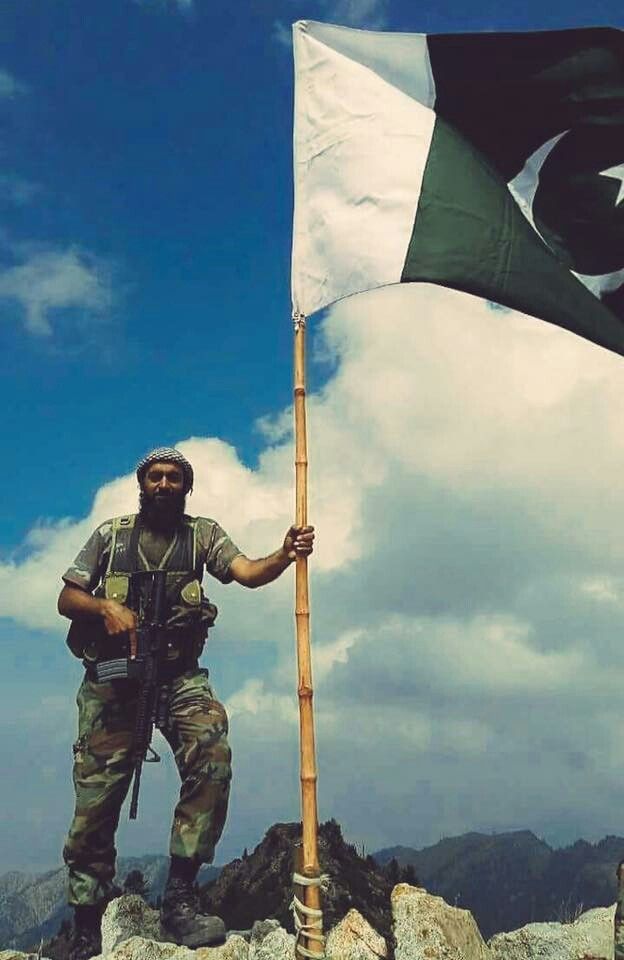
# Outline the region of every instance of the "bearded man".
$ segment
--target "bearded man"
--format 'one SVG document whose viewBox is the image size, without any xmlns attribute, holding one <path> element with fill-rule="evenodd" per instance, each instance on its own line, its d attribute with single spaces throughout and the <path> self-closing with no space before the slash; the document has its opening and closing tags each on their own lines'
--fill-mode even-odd
<svg viewBox="0 0 624 960">
<path fill-rule="evenodd" d="M 74 745 L 75 813 L 63 852 L 69 875 L 69 900 L 75 919 L 70 960 L 85 960 L 101 952 L 100 926 L 104 908 L 115 893 L 115 833 L 133 772 L 133 735 L 137 701 L 137 682 L 124 679 L 97 683 L 96 663 L 118 657 L 136 657 L 138 603 L 131 584 L 133 571 L 166 570 L 166 623 L 167 657 L 160 676 L 169 686 L 167 721 L 162 731 L 173 750 L 182 784 L 170 836 L 170 868 L 161 908 L 161 921 L 166 937 L 191 948 L 223 942 L 226 928 L 220 918 L 199 914 L 194 884 L 201 863 L 211 863 L 226 820 L 231 774 L 228 722 L 224 706 L 216 699 L 207 670 L 197 664 L 217 609 L 203 595 L 201 584 L 204 569 L 223 583 L 234 581 L 248 587 L 258 587 L 277 579 L 296 557 L 312 553 L 314 534 L 313 527 L 290 527 L 280 548 L 265 559 L 249 560 L 214 520 L 185 514 L 185 497 L 193 488 L 193 468 L 177 449 L 163 447 L 150 452 L 136 467 L 141 499 L 139 513 L 109 520 L 96 529 L 65 574 L 57 609 L 72 621 L 67 643 L 84 662 L 85 675 L 77 697 L 79 712 L 78 737 Z"/>
</svg>

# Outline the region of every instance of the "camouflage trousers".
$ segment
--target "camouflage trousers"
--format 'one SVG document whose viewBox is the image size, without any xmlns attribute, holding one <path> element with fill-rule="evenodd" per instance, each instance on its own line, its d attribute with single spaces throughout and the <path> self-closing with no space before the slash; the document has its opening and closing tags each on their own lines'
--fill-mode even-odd
<svg viewBox="0 0 624 960">
<path fill-rule="evenodd" d="M 114 840 L 121 809 L 132 778 L 132 746 L 137 687 L 124 681 L 97 684 L 85 677 L 77 696 L 79 715 L 78 738 L 73 747 L 74 757 L 73 779 L 76 796 L 75 812 L 63 852 L 64 859 L 69 869 L 69 903 L 73 905 L 98 903 L 109 895 L 115 873 L 116 850 Z M 172 680 L 168 727 L 162 731 L 171 746 L 182 782 L 170 836 L 170 854 L 210 864 L 226 820 L 231 774 L 231 753 L 227 740 L 228 722 L 224 706 L 216 700 L 208 680 L 208 671 L 196 668 Z"/>
</svg>

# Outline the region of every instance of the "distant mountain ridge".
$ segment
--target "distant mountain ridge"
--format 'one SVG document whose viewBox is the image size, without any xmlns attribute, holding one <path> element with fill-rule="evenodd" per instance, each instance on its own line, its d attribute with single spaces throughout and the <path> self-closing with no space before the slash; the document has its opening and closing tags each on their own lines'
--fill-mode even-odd
<svg viewBox="0 0 624 960">
<path fill-rule="evenodd" d="M 566 919 L 583 910 L 612 904 L 616 898 L 615 870 L 624 856 L 624 837 L 609 836 L 594 844 L 581 840 L 566 848 L 554 849 L 527 830 L 496 834 L 469 833 L 458 837 L 445 838 L 434 845 L 420 850 L 403 846 L 389 847 L 372 855 L 383 866 L 394 858 L 401 867 L 412 865 L 420 882 L 428 891 L 442 896 L 450 903 L 469 909 L 473 914 L 485 939 L 498 932 L 512 930 L 532 921 Z"/>
</svg>

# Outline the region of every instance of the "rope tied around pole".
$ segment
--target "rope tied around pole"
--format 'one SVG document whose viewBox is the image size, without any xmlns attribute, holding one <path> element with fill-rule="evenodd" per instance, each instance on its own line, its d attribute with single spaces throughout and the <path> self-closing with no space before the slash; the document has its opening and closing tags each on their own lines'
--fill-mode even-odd
<svg viewBox="0 0 624 960">
<path fill-rule="evenodd" d="M 318 931 L 322 930 L 322 910 L 308 907 L 303 903 L 294 894 L 290 905 L 293 912 L 293 916 L 296 939 L 295 940 L 295 954 L 316 960 L 323 960 L 326 956 L 324 948 L 326 937 Z M 293 884 L 306 887 L 317 886 L 326 892 L 330 878 L 328 874 L 322 874 L 317 877 L 307 877 L 295 871 L 293 875 Z M 321 953 L 311 951 L 301 945 L 299 940 L 302 936 L 322 944 L 323 948 Z M 300 913 L 309 918 L 308 922 L 303 922 L 300 917 Z"/>
<path fill-rule="evenodd" d="M 292 317 L 294 325 L 295 331 L 301 328 L 305 328 L 306 322 L 306 315 L 297 311 L 294 311 Z"/>
</svg>

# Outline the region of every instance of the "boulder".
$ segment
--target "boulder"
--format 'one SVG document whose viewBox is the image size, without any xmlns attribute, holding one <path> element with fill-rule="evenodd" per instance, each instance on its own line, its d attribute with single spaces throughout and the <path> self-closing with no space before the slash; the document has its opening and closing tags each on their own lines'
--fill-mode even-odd
<svg viewBox="0 0 624 960">
<path fill-rule="evenodd" d="M 190 960 L 191 956 L 197 960 L 248 960 L 249 948 L 244 938 L 234 933 L 228 937 L 226 943 L 216 947 L 207 947 L 191 950 L 168 942 L 161 932 L 159 912 L 152 908 L 138 895 L 125 895 L 109 903 L 102 921 L 102 958 L 120 958 L 120 960 L 129 960 L 139 948 L 133 943 L 130 953 L 118 952 L 119 947 L 132 939 L 152 944 L 154 960 L 169 960 L 169 951 L 174 950 L 171 954 L 172 960 Z M 167 949 L 163 952 L 157 951 L 158 943 Z M 178 955 L 177 950 L 186 951 Z"/>
<path fill-rule="evenodd" d="M 164 942 L 159 942 L 139 936 L 132 937 L 118 944 L 111 953 L 99 955 L 95 960 L 196 960 L 196 952 L 186 947 Z"/>
<path fill-rule="evenodd" d="M 12 949 L 0 951 L 0 960 L 36 960 L 38 954 L 20 952 Z M 41 960 L 45 960 L 47 959 L 42 957 Z"/>
<path fill-rule="evenodd" d="M 512 932 L 495 934 L 488 942 L 494 960 L 541 960 L 546 957 L 550 960 L 584 960 L 588 958 L 595 960 L 613 960 L 615 906 L 595 908 L 584 913 L 575 921 L 571 923 L 544 922 L 532 923 Z"/>
<path fill-rule="evenodd" d="M 217 947 L 204 947 L 196 949 L 193 953 L 195 960 L 249 960 L 249 945 L 243 937 L 236 934 L 228 938 L 225 944 Z"/>
<path fill-rule="evenodd" d="M 292 934 L 288 934 L 283 928 L 279 927 L 268 934 L 254 949 L 253 960 L 294 960 L 294 952 L 295 938 Z M 208 956 L 204 960 L 209 960 Z M 250 957 L 252 956 L 250 948 Z"/>
<path fill-rule="evenodd" d="M 356 909 L 351 909 L 343 919 L 330 932 L 327 938 L 326 949 L 327 960 L 379 960 L 387 957 L 388 953 L 385 940 L 377 933 Z"/>
<path fill-rule="evenodd" d="M 398 884 L 393 889 L 391 898 L 395 943 L 395 960 L 492 960 L 491 954 L 481 935 L 470 911 L 450 906 L 440 897 L 429 894 L 425 889 L 405 884 Z"/>
<path fill-rule="evenodd" d="M 149 940 L 139 936 L 135 936 L 121 943 L 109 954 L 102 954 L 92 960 L 248 960 L 249 945 L 242 937 L 235 935 L 228 939 L 226 943 L 216 947 L 205 947 L 193 949 L 168 942 Z"/>
<path fill-rule="evenodd" d="M 157 941 L 162 939 L 160 929 L 159 912 L 150 907 L 139 895 L 125 895 L 110 902 L 107 907 L 102 920 L 102 955 L 108 955 L 121 943 L 133 937 L 139 937 Z"/>
<path fill-rule="evenodd" d="M 249 941 L 249 960 L 255 960 L 261 945 L 268 935 L 280 929 L 280 925 L 278 921 L 274 919 L 265 919 L 267 920 L 257 921 L 253 924 Z"/>
</svg>

